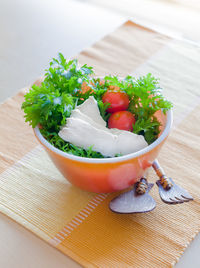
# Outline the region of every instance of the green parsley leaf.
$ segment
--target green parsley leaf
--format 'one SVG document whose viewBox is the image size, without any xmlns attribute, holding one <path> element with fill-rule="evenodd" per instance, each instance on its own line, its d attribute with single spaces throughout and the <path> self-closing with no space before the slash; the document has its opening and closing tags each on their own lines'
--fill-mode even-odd
<svg viewBox="0 0 200 268">
<path fill-rule="evenodd" d="M 116 76 L 105 76 L 103 84 L 100 78 L 93 78 L 93 68 L 86 65 L 79 67 L 76 59 L 67 61 L 60 52 L 57 59 L 53 58 L 50 64 L 49 68 L 46 72 L 44 80 L 40 86 L 33 85 L 29 92 L 24 95 L 25 100 L 22 105 L 25 115 L 25 121 L 29 123 L 33 128 L 39 125 L 42 127 L 40 130 L 43 136 L 55 147 L 67 153 L 83 157 L 94 158 L 105 158 L 101 153 L 93 151 L 91 146 L 86 150 L 64 141 L 58 135 L 61 126 L 66 123 L 66 118 L 70 116 L 73 109 L 82 103 L 92 95 L 97 101 L 102 118 L 107 122 L 111 114 L 106 111 L 109 105 L 102 102 L 102 96 L 110 86 L 115 86 L 128 95 L 130 100 L 129 109 L 135 116 L 136 122 L 133 128 L 133 132 L 144 136 L 145 140 L 150 144 L 157 139 L 160 127 L 160 123 L 155 116 L 156 111 L 161 110 L 165 113 L 173 106 L 162 94 L 162 90 L 159 86 L 159 81 L 150 74 L 137 79 L 129 75 L 124 79 L 120 79 Z M 83 93 L 82 87 L 83 82 L 91 89 Z M 117 154 L 116 157 L 121 155 Z"/>
</svg>

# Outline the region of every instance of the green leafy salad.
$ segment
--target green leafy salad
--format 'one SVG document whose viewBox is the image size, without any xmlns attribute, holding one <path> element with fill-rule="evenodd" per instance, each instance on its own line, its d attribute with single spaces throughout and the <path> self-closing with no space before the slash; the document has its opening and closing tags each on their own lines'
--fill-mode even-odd
<svg viewBox="0 0 200 268">
<path fill-rule="evenodd" d="M 121 79 L 116 76 L 106 76 L 103 78 L 96 78 L 92 67 L 85 65 L 79 67 L 77 60 L 67 61 L 60 52 L 58 58 L 51 61 L 49 69 L 46 72 L 44 80 L 40 86 L 33 85 L 29 92 L 24 95 L 25 99 L 22 105 L 25 115 L 25 119 L 34 129 L 38 124 L 41 134 L 54 146 L 63 151 L 77 156 L 93 158 L 105 158 L 102 154 L 93 150 L 91 146 L 86 150 L 63 140 L 58 134 L 62 126 L 66 124 L 66 118 L 70 117 L 72 110 L 92 96 L 96 99 L 102 118 L 106 121 L 109 128 L 117 128 L 130 131 L 136 134 L 143 135 L 147 143 L 150 144 L 156 140 L 158 136 L 161 123 L 157 119 L 155 116 L 156 111 L 162 110 L 164 114 L 171 108 L 173 104 L 164 98 L 158 80 L 150 74 L 137 79 L 131 76 Z"/>
</svg>

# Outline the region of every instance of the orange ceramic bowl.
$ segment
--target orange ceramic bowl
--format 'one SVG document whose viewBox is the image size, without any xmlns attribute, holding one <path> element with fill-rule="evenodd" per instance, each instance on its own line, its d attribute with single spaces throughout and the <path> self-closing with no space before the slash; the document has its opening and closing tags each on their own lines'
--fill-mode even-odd
<svg viewBox="0 0 200 268">
<path fill-rule="evenodd" d="M 172 125 L 172 112 L 170 109 L 165 116 L 162 112 L 157 112 L 157 116 L 160 122 L 162 123 L 161 132 L 157 140 L 150 145 L 143 149 L 134 153 L 118 157 L 97 159 L 98 158 L 86 158 L 73 155 L 64 152 L 51 145 L 41 134 L 37 126 L 34 130 L 36 137 L 45 149 L 57 168 L 58 168 L 65 178 L 74 185 L 84 190 L 99 193 L 107 193 L 122 190 L 132 185 L 140 179 L 144 174 L 146 169 L 150 167 L 157 156 L 169 133 Z"/>
</svg>

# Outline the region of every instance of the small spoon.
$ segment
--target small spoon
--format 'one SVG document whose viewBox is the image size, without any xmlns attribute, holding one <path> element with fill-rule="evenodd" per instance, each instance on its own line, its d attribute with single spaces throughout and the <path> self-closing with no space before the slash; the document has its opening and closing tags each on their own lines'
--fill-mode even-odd
<svg viewBox="0 0 200 268">
<path fill-rule="evenodd" d="M 143 194 L 138 194 L 137 191 L 138 184 L 136 183 L 133 188 L 130 191 L 123 193 L 116 197 L 110 202 L 109 207 L 111 211 L 118 213 L 128 214 L 129 213 L 143 213 L 151 211 L 156 208 L 156 203 L 154 199 L 149 195 L 149 191 L 150 191 L 154 184 L 152 183 L 148 183 L 145 178 L 143 178 L 139 181 L 143 183 L 145 179 L 147 186 L 146 192 Z"/>
</svg>

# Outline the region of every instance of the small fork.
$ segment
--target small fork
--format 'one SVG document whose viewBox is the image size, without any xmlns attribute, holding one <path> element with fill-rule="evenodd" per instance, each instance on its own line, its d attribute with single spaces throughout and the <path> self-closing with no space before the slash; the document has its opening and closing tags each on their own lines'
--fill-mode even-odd
<svg viewBox="0 0 200 268">
<path fill-rule="evenodd" d="M 160 179 L 156 181 L 157 187 L 158 185 L 160 197 L 162 201 L 168 204 L 178 204 L 186 202 L 193 200 L 193 198 L 188 192 L 188 191 L 177 185 L 176 185 L 172 179 L 167 177 L 164 172 L 157 159 L 153 162 L 152 166 L 156 173 Z"/>
</svg>

